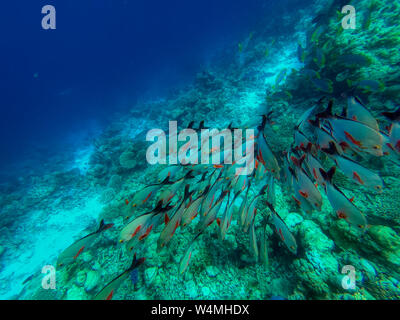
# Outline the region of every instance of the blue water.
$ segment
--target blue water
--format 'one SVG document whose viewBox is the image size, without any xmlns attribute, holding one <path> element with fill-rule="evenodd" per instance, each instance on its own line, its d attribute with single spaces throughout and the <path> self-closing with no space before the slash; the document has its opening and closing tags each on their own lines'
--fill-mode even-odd
<svg viewBox="0 0 400 320">
<path fill-rule="evenodd" d="M 0 45 L 2 73 L 0 84 L 2 100 L 0 112 L 0 130 L 1 166 L 7 165 L 27 155 L 27 149 L 40 146 L 51 151 L 59 150 L 69 134 L 87 130 L 105 123 L 117 111 L 126 111 L 133 107 L 137 99 L 147 97 L 155 98 L 166 94 L 170 89 L 186 83 L 202 66 L 206 65 L 210 56 L 225 43 L 247 33 L 258 18 L 262 1 L 255 0 L 221 1 L 190 1 L 178 0 L 166 1 L 92 0 L 88 1 L 51 1 L 56 8 L 56 30 L 42 30 L 41 25 L 41 9 L 48 1 L 8 2 L 2 5 L 1 23 L 2 39 Z"/>
</svg>

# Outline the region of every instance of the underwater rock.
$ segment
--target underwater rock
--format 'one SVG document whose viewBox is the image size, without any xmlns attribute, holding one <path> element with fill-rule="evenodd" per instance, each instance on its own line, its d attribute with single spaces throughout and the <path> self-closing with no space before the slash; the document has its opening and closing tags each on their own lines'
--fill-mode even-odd
<svg viewBox="0 0 400 320">
<path fill-rule="evenodd" d="M 366 275 L 368 280 L 374 280 L 377 275 L 376 269 L 375 268 L 371 263 L 371 262 L 366 259 L 362 258 L 361 257 L 360 261 L 362 269 Z"/>
<path fill-rule="evenodd" d="M 97 178 L 100 178 L 104 176 L 107 172 L 107 167 L 101 164 L 95 164 L 94 166 L 90 167 L 89 171 L 88 169 L 88 174 L 93 176 Z"/>
<path fill-rule="evenodd" d="M 210 294 L 211 292 L 209 288 L 207 287 L 203 287 L 202 290 L 202 294 L 204 298 L 207 298 Z"/>
<path fill-rule="evenodd" d="M 86 279 L 87 275 L 86 277 L 86 272 L 82 270 L 78 272 L 75 280 L 75 284 L 80 287 L 84 286 Z"/>
<path fill-rule="evenodd" d="M 88 299 L 88 297 L 83 288 L 80 288 L 74 285 L 67 291 L 66 295 L 66 299 L 69 300 L 84 300 Z M 51 290 L 46 290 L 49 291 Z"/>
<path fill-rule="evenodd" d="M 137 163 L 137 162 L 135 159 L 136 156 L 135 155 L 132 151 L 125 151 L 120 155 L 119 162 L 122 167 L 129 169 L 132 169 L 136 167 Z"/>
<path fill-rule="evenodd" d="M 185 288 L 186 286 L 185 294 L 191 299 L 196 299 L 198 296 L 198 294 L 195 282 L 192 280 L 187 282 Z"/>
<path fill-rule="evenodd" d="M 88 271 L 86 275 L 86 280 L 84 284 L 84 288 L 86 292 L 90 292 L 94 290 L 97 286 L 99 282 L 100 278 L 100 276 L 98 272 L 94 271 Z"/>
<path fill-rule="evenodd" d="M 320 252 L 329 252 L 334 246 L 334 242 L 327 237 L 318 226 L 317 224 L 310 220 L 305 220 L 299 227 L 299 233 L 304 247 L 308 250 L 314 250 Z"/>
<path fill-rule="evenodd" d="M 154 281 L 157 274 L 157 268 L 155 267 L 150 267 L 145 270 L 144 275 L 146 284 L 149 284 L 153 282 Z"/>
<path fill-rule="evenodd" d="M 115 199 L 116 194 L 113 188 L 106 188 L 102 193 L 100 197 L 100 201 L 105 204 L 109 203 L 110 202 Z"/>
<path fill-rule="evenodd" d="M 372 226 L 369 230 L 369 234 L 380 247 L 382 248 L 381 253 L 389 262 L 395 265 L 400 266 L 400 238 L 392 228 L 386 226 L 382 226 L 376 225 L 378 226 Z"/>
<path fill-rule="evenodd" d="M 303 221 L 304 220 L 302 216 L 296 213 L 289 213 L 284 219 L 289 229 L 292 230 L 294 229 L 296 225 L 301 224 Z"/>
<path fill-rule="evenodd" d="M 218 275 L 219 271 L 215 266 L 207 266 L 206 268 L 206 272 L 209 277 L 216 277 Z"/>
<path fill-rule="evenodd" d="M 112 175 L 109 181 L 107 186 L 117 191 L 121 186 L 122 180 L 121 176 L 117 175 Z"/>
</svg>

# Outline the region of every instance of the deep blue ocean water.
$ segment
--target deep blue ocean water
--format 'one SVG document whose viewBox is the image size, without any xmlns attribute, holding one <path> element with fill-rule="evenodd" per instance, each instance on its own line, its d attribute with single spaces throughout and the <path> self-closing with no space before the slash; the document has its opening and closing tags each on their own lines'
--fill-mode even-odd
<svg viewBox="0 0 400 320">
<path fill-rule="evenodd" d="M 148 97 L 153 98 L 164 95 L 172 88 L 189 82 L 215 51 L 226 43 L 248 33 L 258 20 L 265 19 L 261 14 L 265 6 L 278 7 L 270 14 L 276 16 L 285 6 L 281 0 L 279 5 L 260 0 L 214 1 L 190 1 L 178 0 L 166 1 L 93 0 L 89 1 L 29 1 L 9 2 L 2 4 L 2 18 L 0 22 L 3 37 L 0 43 L 1 69 L 0 89 L 2 98 L 0 110 L 0 130 L 1 168 L 29 156 L 29 150 L 37 148 L 51 152 L 62 150 L 66 137 L 102 126 L 117 111 L 126 111 L 133 107 L 138 98 Z M 42 30 L 41 25 L 41 7 L 47 3 L 56 7 L 56 30 Z"/>
</svg>

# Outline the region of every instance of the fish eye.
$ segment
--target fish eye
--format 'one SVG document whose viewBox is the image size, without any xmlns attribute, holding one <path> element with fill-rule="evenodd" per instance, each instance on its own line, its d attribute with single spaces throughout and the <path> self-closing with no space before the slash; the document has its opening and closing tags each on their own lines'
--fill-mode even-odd
<svg viewBox="0 0 400 320">
<path fill-rule="evenodd" d="M 358 225 L 359 228 L 362 229 L 365 227 L 362 225 Z"/>
<path fill-rule="evenodd" d="M 373 148 L 376 150 L 381 149 L 381 146 L 379 145 L 375 145 Z"/>
</svg>

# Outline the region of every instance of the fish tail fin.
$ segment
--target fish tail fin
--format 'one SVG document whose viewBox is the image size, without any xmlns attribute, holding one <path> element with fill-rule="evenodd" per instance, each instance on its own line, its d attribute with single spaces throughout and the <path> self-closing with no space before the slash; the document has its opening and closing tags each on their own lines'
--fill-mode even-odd
<svg viewBox="0 0 400 320">
<path fill-rule="evenodd" d="M 156 206 L 153 211 L 156 212 L 160 212 L 162 209 L 163 200 L 160 200 L 156 205 Z"/>
<path fill-rule="evenodd" d="M 170 175 L 169 175 L 159 184 L 162 185 L 172 184 L 172 182 L 170 180 Z"/>
<path fill-rule="evenodd" d="M 335 144 L 331 141 L 328 148 L 321 148 L 321 150 L 328 154 L 333 155 L 339 154 L 338 150 L 337 149 Z"/>
<path fill-rule="evenodd" d="M 187 128 L 189 129 L 193 129 L 194 121 L 192 121 L 188 124 Z"/>
<path fill-rule="evenodd" d="M 184 195 L 183 201 L 185 201 L 193 194 L 193 190 L 192 192 L 188 191 L 190 190 L 190 185 L 188 184 L 185 186 Z"/>
<path fill-rule="evenodd" d="M 294 165 L 300 168 L 301 168 L 306 156 L 304 153 L 300 159 L 299 159 L 294 156 L 291 156 L 291 159 Z"/>
<path fill-rule="evenodd" d="M 196 177 L 193 175 L 193 173 L 195 171 L 192 170 L 190 170 L 185 174 L 184 179 L 191 179 Z"/>
<path fill-rule="evenodd" d="M 259 125 L 259 130 L 262 131 L 264 131 L 265 127 L 267 123 L 271 123 L 272 121 L 272 115 L 273 111 L 268 112 L 267 114 L 261 115 L 262 117 L 262 122 L 260 126 Z"/>
<path fill-rule="evenodd" d="M 269 184 L 268 183 L 264 185 L 261 189 L 258 195 L 261 196 L 265 193 L 267 188 L 268 188 Z"/>
<path fill-rule="evenodd" d="M 335 173 L 336 169 L 336 167 L 334 166 L 330 168 L 328 172 L 327 172 L 321 168 L 319 170 L 324 180 L 330 183 L 332 182 L 332 178 Z"/>
<path fill-rule="evenodd" d="M 205 181 L 206 177 L 208 172 L 206 170 L 202 175 L 202 176 L 199 182 Z"/>
<path fill-rule="evenodd" d="M 132 263 L 128 270 L 130 271 L 137 268 L 138 267 L 142 264 L 143 264 L 146 259 L 146 258 L 143 257 L 139 259 L 136 258 L 136 254 L 135 252 Z"/>
<path fill-rule="evenodd" d="M 308 121 L 312 126 L 319 128 L 320 126 L 320 119 L 318 117 L 314 120 L 310 119 L 308 119 Z"/>
<path fill-rule="evenodd" d="M 306 147 L 302 146 L 300 148 L 303 152 L 307 153 L 311 153 L 312 148 L 313 144 L 310 142 L 309 142 Z"/>
<path fill-rule="evenodd" d="M 400 120 L 400 107 L 398 107 L 398 109 L 396 111 L 392 112 L 382 112 L 382 115 L 388 119 L 392 121 L 396 121 Z"/>
<path fill-rule="evenodd" d="M 347 106 L 344 106 L 342 110 L 342 112 L 340 116 L 344 118 L 347 118 L 348 110 Z"/>
<path fill-rule="evenodd" d="M 333 115 L 332 108 L 333 110 L 333 100 L 330 100 L 326 109 L 322 112 L 317 114 L 316 117 L 319 118 L 331 118 Z"/>
<path fill-rule="evenodd" d="M 108 229 L 109 229 L 115 225 L 113 223 L 107 224 L 106 225 L 103 218 L 100 223 L 99 228 L 98 227 L 97 233 L 99 233 Z"/>
</svg>

